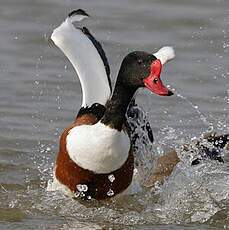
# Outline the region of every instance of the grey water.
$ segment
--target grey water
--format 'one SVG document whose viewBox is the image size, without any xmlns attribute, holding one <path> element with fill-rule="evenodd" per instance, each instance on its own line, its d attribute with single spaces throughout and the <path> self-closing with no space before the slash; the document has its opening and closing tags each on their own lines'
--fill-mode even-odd
<svg viewBox="0 0 229 230">
<path fill-rule="evenodd" d="M 184 156 L 180 147 L 184 143 L 190 143 L 204 133 L 211 131 L 222 133 L 229 133 L 229 0 L 200 0 L 186 1 L 176 0 L 170 1 L 160 0 L 118 0 L 114 1 L 94 0 L 0 0 L 0 208 L 0 229 L 152 229 L 229 229 L 229 163 L 228 151 L 223 151 L 225 164 L 211 162 L 195 167 L 190 167 L 188 156 Z M 176 51 L 176 58 L 165 66 L 161 77 L 175 92 L 174 96 L 169 98 L 152 95 L 145 90 L 139 90 L 137 100 L 146 112 L 154 132 L 155 142 L 153 148 L 155 153 L 148 153 L 149 159 L 164 153 L 171 148 L 176 148 L 182 160 L 163 186 L 159 186 L 154 189 L 144 191 L 136 196 L 109 202 L 86 202 L 74 201 L 60 194 L 46 191 L 48 181 L 52 178 L 52 172 L 58 145 L 58 138 L 62 131 L 74 118 L 81 103 L 81 91 L 79 82 L 70 63 L 50 40 L 51 33 L 66 17 L 70 11 L 79 8 L 85 9 L 92 17 L 85 24 L 102 44 L 108 56 L 114 82 L 122 59 L 127 53 L 137 49 L 153 52 L 165 45 L 173 45 Z M 147 154 L 143 153 L 144 158 L 147 162 Z"/>
</svg>

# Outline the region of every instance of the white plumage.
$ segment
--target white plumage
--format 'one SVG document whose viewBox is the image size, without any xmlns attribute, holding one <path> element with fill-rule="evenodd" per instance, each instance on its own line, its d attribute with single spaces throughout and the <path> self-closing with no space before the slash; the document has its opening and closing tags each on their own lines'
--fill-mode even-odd
<svg viewBox="0 0 229 230">
<path fill-rule="evenodd" d="M 77 126 L 70 130 L 68 135 L 66 144 L 68 153 L 70 157 L 76 164 L 85 169 L 91 170 L 96 173 L 109 173 L 118 169 L 124 164 L 128 157 L 130 148 L 130 141 L 128 136 L 122 131 L 120 132 L 105 125 L 99 122 L 94 125 L 85 125 Z"/>
<path fill-rule="evenodd" d="M 90 106 L 94 103 L 99 103 L 104 105 L 110 96 L 111 92 L 108 81 L 107 76 L 103 62 L 97 50 L 93 44 L 90 40 L 81 30 L 82 29 L 75 28 L 72 22 L 79 21 L 87 17 L 88 16 L 82 15 L 76 15 L 69 18 L 69 17 L 58 27 L 52 32 L 51 38 L 57 47 L 58 46 L 67 57 L 69 59 L 78 75 L 82 88 L 82 92 L 83 96 L 82 101 L 82 107 Z"/>
</svg>

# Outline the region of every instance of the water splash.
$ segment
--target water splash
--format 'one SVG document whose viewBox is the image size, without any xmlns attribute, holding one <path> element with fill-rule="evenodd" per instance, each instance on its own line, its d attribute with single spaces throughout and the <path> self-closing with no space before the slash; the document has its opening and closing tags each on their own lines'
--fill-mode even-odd
<svg viewBox="0 0 229 230">
<path fill-rule="evenodd" d="M 182 95 L 179 93 L 176 94 L 177 96 L 178 97 L 186 102 L 186 103 L 190 105 L 198 115 L 201 121 L 208 127 L 207 132 L 212 132 L 214 128 L 213 123 L 209 121 L 208 120 L 206 116 L 201 112 L 198 106 L 199 105 L 196 105 L 192 102 L 186 97 Z"/>
<path fill-rule="evenodd" d="M 111 173 L 108 177 L 109 181 L 113 183 L 115 180 L 115 176 L 112 174 Z"/>
<path fill-rule="evenodd" d="M 85 184 L 78 184 L 76 187 L 79 192 L 84 192 L 88 191 L 88 186 Z"/>
<path fill-rule="evenodd" d="M 158 224 L 203 223 L 211 221 L 213 224 L 221 219 L 221 215 L 228 215 L 229 209 L 229 179 L 228 164 L 221 164 L 215 161 L 208 161 L 196 166 L 192 167 L 190 163 L 194 157 L 198 154 L 198 149 L 196 146 L 196 140 L 192 140 L 188 151 L 182 148 L 178 149 L 182 161 L 178 164 L 171 176 L 167 179 L 163 186 L 157 186 L 153 189 L 144 191 L 133 196 L 126 196 L 118 198 L 113 198 L 109 201 L 99 202 L 91 199 L 90 203 L 72 199 L 63 195 L 57 191 L 47 192 L 44 191 L 39 194 L 35 194 L 36 191 L 28 190 L 26 196 L 28 200 L 35 200 L 31 198 L 35 196 L 40 200 L 30 205 L 27 204 L 26 208 L 30 213 L 37 212 L 52 217 L 53 215 L 68 216 L 68 226 L 74 223 L 78 226 L 83 226 L 83 223 L 93 220 L 95 226 L 100 223 L 108 223 L 105 225 L 118 225 L 128 229 L 128 226 L 138 226 L 150 224 Z M 108 195 L 114 196 L 112 189 L 108 191 Z M 24 204 L 18 203 L 14 204 L 18 206 L 23 206 Z M 112 174 L 108 177 L 113 180 Z M 203 144 L 206 144 L 204 140 L 201 140 Z M 226 150 L 222 153 L 227 154 Z M 226 223 L 229 224 L 229 219 Z M 16 195 L 18 201 L 19 199 Z"/>
<path fill-rule="evenodd" d="M 220 211 L 227 209 L 229 194 L 229 182 L 228 171 L 226 170 L 224 165 L 214 161 L 209 161 L 194 167 L 187 163 L 191 161 L 182 161 L 177 166 L 172 175 L 160 189 L 158 192 L 160 195 L 160 203 L 157 208 L 157 215 L 161 217 L 168 223 L 174 222 L 179 223 L 180 221 L 188 223 L 198 222 L 203 223 L 207 221 Z M 193 150 L 189 152 L 184 154 L 193 154 Z"/>
<path fill-rule="evenodd" d="M 114 192 L 112 189 L 108 189 L 110 190 L 107 192 L 107 195 L 111 197 L 112 195 L 113 197 L 115 193 Z"/>
<path fill-rule="evenodd" d="M 170 177 L 166 179 L 164 185 L 159 185 L 150 190 L 144 190 L 133 196 L 126 196 L 118 198 L 113 198 L 109 201 L 99 202 L 92 200 L 88 203 L 66 197 L 57 191 L 47 192 L 42 192 L 38 195 L 39 201 L 30 206 L 33 208 L 27 208 L 29 212 L 36 212 L 51 216 L 54 215 L 66 216 L 73 220 L 67 220 L 67 226 L 83 226 L 83 222 L 94 221 L 90 227 L 96 226 L 99 223 L 106 223 L 112 225 L 118 224 L 127 229 L 130 226 L 138 226 L 150 224 L 187 223 L 201 223 L 212 222 L 213 224 L 221 220 L 221 215 L 228 215 L 229 194 L 228 163 L 223 164 L 213 161 L 208 161 L 195 167 L 191 166 L 191 162 L 199 154 L 196 142 L 198 141 L 194 138 L 193 140 L 189 141 L 190 147 L 187 152 L 182 148 L 177 148 L 178 154 L 181 160 Z M 177 130 L 169 126 L 161 128 L 158 132 L 159 136 L 165 136 L 164 141 L 153 145 L 150 140 L 146 131 L 141 127 L 147 124 L 147 113 L 141 108 L 138 119 L 134 119 L 128 118 L 130 123 L 135 128 L 135 132 L 140 135 L 136 142 L 136 164 L 140 178 L 144 178 L 152 168 L 155 160 L 159 155 L 163 154 L 163 145 L 167 142 L 177 139 Z M 41 151 L 45 154 L 44 160 L 46 164 L 42 161 L 39 170 L 42 175 L 42 180 L 47 180 L 47 174 L 52 172 L 51 159 L 46 156 L 53 149 L 47 145 L 42 145 Z M 202 122 L 212 129 L 213 125 L 209 121 L 194 104 L 184 97 L 178 94 L 178 97 L 187 102 L 196 112 Z M 27 193 L 27 198 L 34 196 L 34 191 L 30 190 Z M 112 183 L 115 179 L 112 174 L 107 177 Z M 114 196 L 112 189 L 107 191 L 108 196 Z M 221 153 L 227 155 L 228 153 L 227 149 Z M 16 207 L 24 204 L 15 203 Z M 204 143 L 204 139 L 200 139 L 201 143 Z M 229 220 L 226 220 L 226 225 L 229 224 Z"/>
<path fill-rule="evenodd" d="M 156 157 L 157 157 L 157 152 L 154 145 L 153 146 L 152 141 L 153 137 L 150 136 L 148 132 L 149 120 L 148 122 L 147 114 L 139 105 L 133 104 L 128 109 L 127 115 L 126 116 L 128 125 L 131 129 L 130 136 L 133 141 L 134 138 L 134 147 L 133 145 L 135 160 L 135 164 L 141 179 L 143 180 L 147 177 L 148 173 L 152 170 L 153 162 L 154 162 Z M 129 112 L 134 114 L 134 116 L 128 116 Z"/>
</svg>

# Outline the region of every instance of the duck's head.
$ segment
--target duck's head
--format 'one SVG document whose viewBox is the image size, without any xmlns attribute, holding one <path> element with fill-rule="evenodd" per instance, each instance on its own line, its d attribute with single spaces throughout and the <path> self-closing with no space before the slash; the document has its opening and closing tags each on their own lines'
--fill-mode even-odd
<svg viewBox="0 0 229 230">
<path fill-rule="evenodd" d="M 118 81 L 129 88 L 136 90 L 141 87 L 146 87 L 152 92 L 161 96 L 170 96 L 174 93 L 166 87 L 163 83 L 160 77 L 163 65 L 166 62 L 165 59 L 161 59 L 157 58 L 157 55 L 145 52 L 139 51 L 134 51 L 126 56 L 123 61 L 120 70 L 121 76 Z"/>
</svg>

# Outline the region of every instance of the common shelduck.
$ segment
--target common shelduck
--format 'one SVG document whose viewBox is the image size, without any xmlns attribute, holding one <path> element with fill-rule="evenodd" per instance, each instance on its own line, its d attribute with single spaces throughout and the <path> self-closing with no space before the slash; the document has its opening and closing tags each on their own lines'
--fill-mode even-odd
<svg viewBox="0 0 229 230">
<path fill-rule="evenodd" d="M 113 93 L 111 97 L 111 86 L 109 78 L 109 66 L 103 50 L 100 44 L 85 27 L 75 27 L 72 22 L 78 22 L 89 16 L 84 10 L 76 10 L 69 14 L 67 18 L 59 27 L 55 29 L 51 37 L 54 42 L 65 54 L 73 65 L 77 73 L 81 83 L 83 96 L 81 108 L 73 124 L 66 129 L 61 136 L 59 152 L 57 158 L 54 172 L 56 181 L 76 196 L 82 196 L 87 199 L 95 198 L 99 200 L 112 197 L 122 192 L 129 187 L 132 181 L 134 166 L 133 148 L 132 143 L 125 129 L 125 124 L 126 120 L 125 115 L 129 104 L 138 88 L 143 87 L 147 88 L 156 94 L 164 96 L 169 96 L 173 94 L 169 89 L 163 85 L 160 76 L 163 64 L 170 60 L 174 57 L 174 50 L 170 47 L 164 47 L 154 54 L 138 51 L 133 52 L 127 55 L 122 62 Z"/>
<path fill-rule="evenodd" d="M 140 75 L 144 76 L 147 68 L 135 67 L 146 64 L 143 57 L 150 57 L 151 55 L 140 52 L 136 52 L 129 55 L 125 58 L 121 68 L 115 90 L 112 98 L 108 101 L 111 93 L 110 68 L 104 51 L 101 45 L 92 35 L 86 27 L 79 27 L 75 28 L 71 23 L 78 22 L 89 16 L 85 11 L 81 10 L 71 12 L 68 18 L 53 32 L 52 39 L 58 47 L 62 50 L 72 63 L 80 79 L 83 93 L 83 100 L 81 108 L 74 123 L 68 128 L 64 132 L 61 137 L 60 144 L 60 150 L 57 159 L 55 171 L 56 181 L 66 190 L 75 196 L 82 196 L 87 199 L 95 198 L 102 199 L 117 195 L 128 187 L 132 180 L 134 164 L 133 163 L 133 147 L 138 134 L 132 136 L 131 133 L 133 131 L 126 121 L 124 115 L 129 102 L 128 116 L 138 117 L 139 109 L 135 103 L 134 99 L 129 103 L 131 96 L 130 90 L 120 90 L 120 77 L 124 77 L 124 86 L 134 84 L 140 79 L 131 71 L 139 71 Z M 156 168 L 145 182 L 146 187 L 152 186 L 157 181 L 163 182 L 164 177 L 170 175 L 174 167 L 179 161 L 176 151 L 172 151 L 159 158 L 157 163 Z M 223 162 L 220 151 L 228 142 L 229 135 L 222 135 L 220 136 L 209 136 L 206 138 L 208 142 L 212 142 L 214 147 L 210 149 L 198 143 L 200 151 L 199 157 L 193 160 L 192 165 L 196 165 L 205 159 L 211 159 Z M 158 75 L 159 80 L 161 65 L 174 58 L 174 52 L 172 48 L 168 47 L 164 47 L 156 53 L 151 58 L 155 65 L 150 71 L 155 71 L 154 75 Z M 146 122 L 146 126 L 142 128 L 147 132 L 149 140 L 153 141 L 153 137 L 149 122 Z M 130 140 L 123 131 L 123 127 L 129 132 Z M 147 80 L 143 80 L 145 86 L 147 86 Z M 148 87 L 156 93 L 152 87 L 149 84 Z M 138 82 L 141 88 L 143 83 Z M 167 93 L 172 94 L 169 90 Z M 121 97 L 126 98 L 124 101 Z M 127 70 L 128 74 L 124 74 Z M 136 65 L 133 63 L 137 61 Z"/>
</svg>

